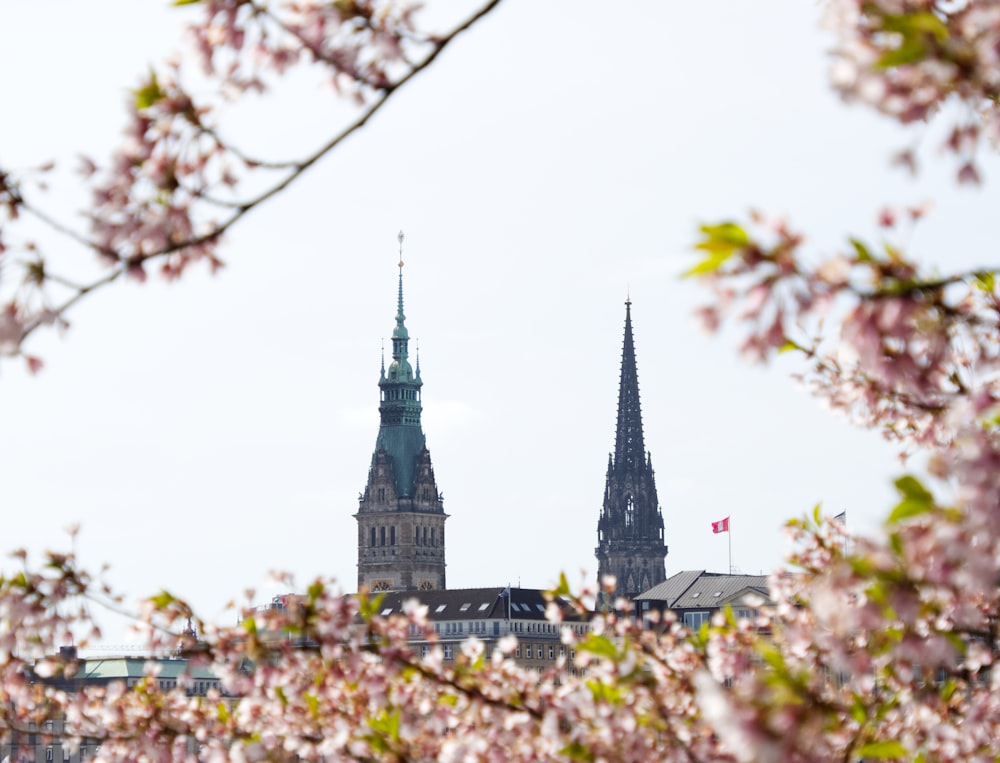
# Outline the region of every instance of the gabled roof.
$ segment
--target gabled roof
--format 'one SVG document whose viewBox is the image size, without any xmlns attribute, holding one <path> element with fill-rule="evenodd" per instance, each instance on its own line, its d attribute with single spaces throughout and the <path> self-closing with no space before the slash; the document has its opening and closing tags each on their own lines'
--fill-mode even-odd
<svg viewBox="0 0 1000 763">
<path fill-rule="evenodd" d="M 739 601 L 748 594 L 753 594 L 768 600 L 767 575 L 752 575 L 713 573 L 701 570 L 679 572 L 662 583 L 636 597 L 637 600 L 642 600 L 663 602 L 666 609 L 715 609 Z"/>
</svg>

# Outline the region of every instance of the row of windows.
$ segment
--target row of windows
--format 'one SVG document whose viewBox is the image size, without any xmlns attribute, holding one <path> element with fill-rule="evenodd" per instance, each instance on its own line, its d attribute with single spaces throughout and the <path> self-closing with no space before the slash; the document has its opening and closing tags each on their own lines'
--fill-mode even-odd
<svg viewBox="0 0 1000 763">
<path fill-rule="evenodd" d="M 395 546 L 397 541 L 397 528 L 393 526 L 382 526 L 377 528 L 373 526 L 370 530 L 370 535 L 369 539 L 371 547 L 380 546 Z M 436 547 L 438 543 L 436 528 L 416 527 L 414 538 L 415 544 L 419 546 L 425 546 Z M 444 534 L 443 527 L 440 536 L 440 543 L 444 545 Z"/>
<path fill-rule="evenodd" d="M 514 656 L 518 659 L 542 659 L 555 660 L 557 647 L 552 644 L 518 644 Z M 444 660 L 454 660 L 454 644 L 444 644 L 442 647 Z M 567 655 L 567 648 L 563 645 L 558 645 L 558 656 L 564 659 Z M 424 645 L 420 650 L 421 658 L 429 653 L 431 647 Z M 493 646 L 487 646 L 486 651 L 487 660 L 492 657 Z M 575 655 L 575 650 L 569 650 L 569 658 L 573 659 Z"/>
<path fill-rule="evenodd" d="M 694 611 L 692 612 L 684 612 L 683 617 L 684 625 L 693 630 L 698 630 L 705 623 L 711 621 L 712 611 Z M 734 615 L 737 620 L 750 619 L 757 617 L 757 611 L 746 607 L 737 607 L 734 611 Z"/>
<path fill-rule="evenodd" d="M 551 644 L 546 645 L 538 644 L 537 645 L 529 644 L 519 645 L 515 653 L 515 657 L 521 658 L 523 653 L 524 659 L 546 659 L 546 650 L 548 660 L 554 660 L 556 647 Z M 566 647 L 563 645 L 558 646 L 560 657 L 566 657 Z M 570 658 L 575 657 L 575 650 L 570 650 Z"/>
<path fill-rule="evenodd" d="M 411 400 L 420 401 L 420 391 L 416 389 L 407 389 L 391 388 L 390 390 L 382 390 L 381 401 L 394 400 Z"/>
<path fill-rule="evenodd" d="M 447 635 L 462 635 L 466 633 L 474 635 L 487 633 L 487 621 L 473 621 L 468 623 L 458 622 L 447 622 L 443 624 L 439 623 L 435 624 L 435 632 Z M 492 623 L 492 635 L 496 636 L 500 636 L 500 621 L 494 620 Z"/>
<path fill-rule="evenodd" d="M 584 624 L 555 624 L 547 622 L 535 622 L 513 621 L 510 626 L 510 631 L 516 633 L 541 633 L 555 635 L 559 633 L 564 629 L 568 628 L 578 635 L 583 635 L 588 631 L 588 626 Z"/>
<path fill-rule="evenodd" d="M 384 526 L 377 528 L 373 526 L 370 529 L 370 546 L 387 546 L 387 528 Z M 396 526 L 388 527 L 388 537 L 389 541 L 388 545 L 392 546 L 396 546 Z"/>
<path fill-rule="evenodd" d="M 473 621 L 454 621 L 434 624 L 435 633 L 446 635 L 481 635 L 490 633 L 494 636 L 501 636 L 501 621 L 497 619 Z M 587 632 L 587 626 L 583 624 L 561 624 L 513 621 L 509 623 L 509 633 L 531 633 L 555 636 L 561 633 L 563 629 L 570 629 L 580 637 Z M 419 637 L 422 633 L 422 629 L 417 626 L 410 626 L 410 637 Z M 382 613 L 388 614 L 392 609 Z"/>
</svg>

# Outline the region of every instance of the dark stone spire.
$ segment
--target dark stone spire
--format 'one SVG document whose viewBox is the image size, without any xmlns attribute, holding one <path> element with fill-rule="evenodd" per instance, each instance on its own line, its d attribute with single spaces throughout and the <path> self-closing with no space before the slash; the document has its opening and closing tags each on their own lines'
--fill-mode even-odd
<svg viewBox="0 0 1000 763">
<path fill-rule="evenodd" d="M 621 366 L 615 451 L 615 462 L 626 469 L 633 470 L 645 460 L 645 450 L 634 344 L 630 310 L 631 302 L 627 299 L 625 331 Z"/>
<path fill-rule="evenodd" d="M 664 524 L 658 500 L 650 455 L 645 451 L 636 361 L 631 316 L 631 303 L 629 299 L 626 303 L 625 331 L 622 355 L 615 451 L 609 460 L 603 505 L 598 526 L 599 545 L 596 549 L 599 583 L 605 575 L 614 575 L 617 580 L 615 596 L 633 597 L 665 580 L 665 557 L 668 549 L 664 543 Z"/>
</svg>

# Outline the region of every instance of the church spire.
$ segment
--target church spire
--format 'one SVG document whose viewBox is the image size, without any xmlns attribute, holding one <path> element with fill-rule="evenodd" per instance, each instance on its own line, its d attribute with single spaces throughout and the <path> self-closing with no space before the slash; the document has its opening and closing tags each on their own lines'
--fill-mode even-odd
<svg viewBox="0 0 1000 763">
<path fill-rule="evenodd" d="M 615 461 L 630 470 L 645 460 L 645 451 L 637 371 L 631 317 L 631 301 L 627 298 L 625 330 L 621 364 L 615 451 Z"/>
<path fill-rule="evenodd" d="M 656 491 L 651 456 L 645 451 L 635 351 L 631 317 L 631 300 L 627 298 L 625 328 L 621 365 L 615 451 L 609 458 L 603 505 L 598 526 L 599 546 L 594 550 L 599 561 L 599 584 L 605 575 L 614 575 L 617 580 L 615 596 L 633 597 L 665 580 L 665 557 L 668 549 L 664 543 L 664 525 Z"/>
</svg>

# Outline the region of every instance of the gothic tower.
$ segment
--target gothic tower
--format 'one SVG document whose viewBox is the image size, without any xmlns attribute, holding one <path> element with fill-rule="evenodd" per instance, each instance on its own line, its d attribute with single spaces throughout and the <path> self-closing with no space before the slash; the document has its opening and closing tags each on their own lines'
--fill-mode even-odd
<svg viewBox="0 0 1000 763">
<path fill-rule="evenodd" d="M 614 596 L 632 597 L 665 580 L 665 560 L 668 550 L 664 542 L 664 524 L 658 501 L 650 455 L 645 451 L 630 309 L 631 302 L 627 299 L 624 340 L 621 367 L 615 450 L 609 459 L 603 505 L 598 524 L 598 583 L 607 575 L 614 575 L 618 581 Z"/>
<path fill-rule="evenodd" d="M 372 591 L 391 590 L 428 590 L 445 588 L 445 515 L 421 425 L 421 381 L 418 355 L 415 371 L 408 359 L 408 336 L 403 309 L 402 259 L 400 259 L 396 325 L 392 335 L 392 361 L 387 371 L 383 357 L 380 382 L 380 426 L 365 488 L 360 498 L 358 514 L 358 589 L 365 587 Z"/>
</svg>

